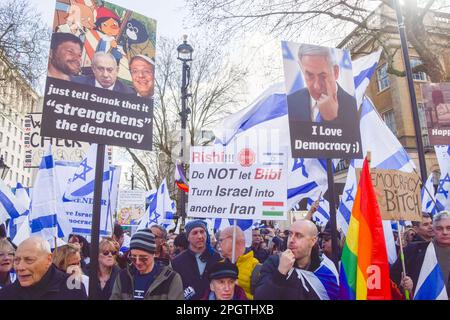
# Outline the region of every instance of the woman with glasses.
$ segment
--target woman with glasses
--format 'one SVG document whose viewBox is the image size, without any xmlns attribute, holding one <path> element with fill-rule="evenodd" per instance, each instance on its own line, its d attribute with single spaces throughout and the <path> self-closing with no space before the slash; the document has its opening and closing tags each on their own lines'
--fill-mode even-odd
<svg viewBox="0 0 450 320">
<path fill-rule="evenodd" d="M 113 286 L 117 276 L 121 269 L 117 266 L 116 259 L 118 252 L 116 244 L 112 241 L 108 239 L 103 239 L 99 245 L 99 256 L 98 283 L 98 287 L 97 292 L 98 296 L 94 297 L 95 299 L 100 300 L 109 300 L 112 293 Z"/>
<path fill-rule="evenodd" d="M 13 268 L 13 262 L 15 253 L 15 249 L 7 239 L 0 239 L 0 289 L 14 282 L 16 278 L 16 275 Z"/>
<path fill-rule="evenodd" d="M 79 243 L 68 243 L 68 244 L 58 247 L 54 250 L 53 255 L 53 263 L 56 267 L 62 271 L 67 273 L 73 275 L 83 283 L 86 290 L 86 295 L 88 295 L 89 281 L 89 277 L 83 274 L 81 266 L 81 249 Z"/>
</svg>

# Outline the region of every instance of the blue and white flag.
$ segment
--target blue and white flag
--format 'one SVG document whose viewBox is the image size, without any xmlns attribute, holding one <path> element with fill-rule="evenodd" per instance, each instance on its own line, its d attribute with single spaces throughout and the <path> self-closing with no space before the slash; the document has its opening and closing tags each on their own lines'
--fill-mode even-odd
<svg viewBox="0 0 450 320">
<path fill-rule="evenodd" d="M 96 161 L 98 144 L 92 144 L 89 149 L 85 158 L 81 161 L 79 166 L 73 177 L 69 183 L 64 193 L 64 200 L 69 201 L 86 196 L 94 192 L 95 183 Z M 108 193 L 111 174 L 107 155 L 105 152 L 104 163 L 103 183 L 102 194 L 104 195 Z"/>
<path fill-rule="evenodd" d="M 330 209 L 329 202 L 321 196 L 319 202 L 319 207 L 318 207 L 316 212 L 313 214 L 312 218 L 314 222 L 316 222 L 321 225 L 325 225 L 329 220 L 330 216 L 329 217 Z M 309 198 L 307 200 L 307 210 L 311 210 L 310 209 L 312 205 L 317 199 L 313 199 Z"/>
<path fill-rule="evenodd" d="M 54 237 L 59 238 L 67 237 L 71 231 L 70 225 L 68 223 L 62 203 L 62 198 L 57 181 L 53 157 L 51 151 L 51 144 L 48 144 L 43 157 L 34 183 L 31 202 L 29 218 L 30 222 L 31 234 L 40 236 L 52 243 Z"/>
<path fill-rule="evenodd" d="M 414 295 L 414 300 L 448 300 L 448 293 L 447 293 L 444 279 L 443 274 L 437 260 L 436 254 L 433 242 L 430 242 L 427 248 L 422 266 L 420 272 Z"/>
<path fill-rule="evenodd" d="M 321 300 L 339 300 L 339 276 L 336 268 L 333 262 L 328 258 L 324 255 L 322 255 L 323 260 L 318 268 L 313 272 L 297 268 L 291 269 L 288 274 L 288 278 L 292 275 L 293 271 L 296 271 L 297 276 L 302 283 L 304 288 L 308 291 L 309 290 L 305 282 L 308 282 L 314 291 Z"/>
<path fill-rule="evenodd" d="M 441 145 L 439 146 L 434 146 L 441 173 L 438 188 L 436 192 L 436 200 L 438 204 L 438 211 L 446 210 L 450 210 L 450 150 L 450 146 L 446 145 Z"/>
<path fill-rule="evenodd" d="M 22 202 L 14 195 L 9 187 L 0 179 L 0 224 L 5 222 L 8 219 L 16 219 L 23 215 L 28 211 L 28 207 Z"/>
<path fill-rule="evenodd" d="M 435 189 L 433 183 L 433 174 L 434 173 L 430 174 L 425 184 L 422 189 L 421 193 L 422 203 L 422 212 L 424 212 L 428 213 L 432 216 L 438 212 L 444 210 L 442 204 L 438 203 L 435 197 Z"/>
<path fill-rule="evenodd" d="M 23 223 L 29 225 L 29 221 L 28 217 L 31 200 L 28 193 L 30 188 L 25 188 L 19 183 L 17 183 L 16 187 L 13 191 L 18 201 L 28 209 L 16 219 L 10 219 L 8 229 L 8 235 L 12 240 L 16 237 L 18 230 L 20 230 Z"/>
<path fill-rule="evenodd" d="M 137 229 L 138 230 L 149 228 L 155 224 L 161 225 L 167 229 L 174 227 L 174 218 L 176 211 L 176 206 L 174 201 L 170 197 L 169 190 L 167 187 L 166 178 L 164 178 L 160 185 L 156 194 L 150 194 L 150 203 Z"/>
</svg>

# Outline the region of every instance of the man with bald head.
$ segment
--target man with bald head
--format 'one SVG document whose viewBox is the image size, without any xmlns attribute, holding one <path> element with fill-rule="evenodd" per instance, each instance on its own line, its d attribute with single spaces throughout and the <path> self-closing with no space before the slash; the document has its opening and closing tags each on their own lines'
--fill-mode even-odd
<svg viewBox="0 0 450 320">
<path fill-rule="evenodd" d="M 255 291 L 255 299 L 260 300 L 314 300 L 321 299 L 316 290 L 317 286 L 307 280 L 321 265 L 321 258 L 317 247 L 318 231 L 314 223 L 308 220 L 298 220 L 291 225 L 287 242 L 288 248 L 279 256 L 272 256 L 267 259 L 262 268 L 260 278 Z M 300 274 L 307 275 L 301 279 Z"/>
<path fill-rule="evenodd" d="M 237 226 L 235 227 L 231 226 L 222 230 L 219 237 L 218 244 L 219 251 L 222 257 L 227 259 L 236 263 L 239 271 L 238 276 L 238 285 L 243 288 L 248 299 L 253 299 L 253 289 L 259 276 L 259 273 L 261 265 L 258 260 L 254 256 L 254 252 L 251 250 L 246 250 L 245 245 L 245 233 Z M 234 227 L 236 230 L 236 241 L 234 262 L 232 255 L 233 233 Z"/>
<path fill-rule="evenodd" d="M 0 300 L 84 300 L 87 298 L 83 284 L 70 277 L 70 275 L 58 270 L 52 263 L 52 255 L 49 244 L 47 241 L 40 237 L 31 237 L 21 243 L 17 249 L 14 259 L 14 266 L 17 276 L 17 280 L 0 291 Z"/>
</svg>

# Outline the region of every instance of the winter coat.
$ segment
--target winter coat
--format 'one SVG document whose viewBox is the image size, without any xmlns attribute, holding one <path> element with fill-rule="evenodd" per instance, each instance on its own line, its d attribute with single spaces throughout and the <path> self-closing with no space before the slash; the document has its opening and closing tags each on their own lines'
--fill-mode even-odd
<svg viewBox="0 0 450 320">
<path fill-rule="evenodd" d="M 281 274 L 278 270 L 280 258 L 276 255 L 269 257 L 263 265 L 260 273 L 260 277 L 256 287 L 254 296 L 255 300 L 319 300 L 319 297 L 307 281 L 305 284 L 309 290 L 305 289 L 302 283 L 295 274 L 295 272 L 289 276 Z M 320 258 L 313 255 L 310 266 L 308 270 L 312 272 L 318 268 L 320 264 Z"/>
<path fill-rule="evenodd" d="M 204 272 L 201 276 L 194 252 L 189 249 L 187 249 L 175 257 L 172 261 L 173 269 L 180 274 L 183 282 L 183 287 L 185 291 L 185 298 L 188 300 L 199 300 L 207 289 L 209 288 L 208 270 L 213 264 L 221 259 L 219 254 L 215 251 L 211 253 L 206 249 L 200 257 L 201 260 L 206 262 L 206 267 Z"/>
<path fill-rule="evenodd" d="M 237 265 L 239 271 L 238 280 L 238 284 L 245 292 L 248 299 L 253 300 L 252 287 L 253 284 L 252 281 L 255 277 L 253 274 L 254 268 L 260 264 L 258 260 L 254 256 L 254 251 L 250 251 L 245 254 L 239 257 L 236 262 L 236 267 Z"/>
<path fill-rule="evenodd" d="M 144 296 L 144 300 L 184 300 L 182 283 L 180 275 L 171 268 L 163 265 L 159 265 L 158 273 L 148 289 Z M 115 281 L 110 300 L 134 300 L 134 275 L 136 275 L 138 271 L 134 266 L 131 266 L 126 269 L 120 271 Z"/>
<path fill-rule="evenodd" d="M 69 279 L 70 275 L 59 270 L 52 264 L 49 269 L 39 282 L 32 286 L 28 287 L 21 287 L 19 280 L 18 280 L 0 290 L 0 300 L 86 300 L 87 298 L 84 286 L 80 281 L 79 286 Z"/>
</svg>

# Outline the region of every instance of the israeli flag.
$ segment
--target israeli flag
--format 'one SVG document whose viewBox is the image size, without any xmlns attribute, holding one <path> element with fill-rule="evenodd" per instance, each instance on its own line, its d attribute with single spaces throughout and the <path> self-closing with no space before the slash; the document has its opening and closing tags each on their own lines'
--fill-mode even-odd
<svg viewBox="0 0 450 320">
<path fill-rule="evenodd" d="M 433 242 L 430 242 L 427 248 L 421 270 L 419 276 L 414 296 L 414 300 L 448 300 L 448 293 L 447 293 L 443 275 L 440 267 L 438 263 L 434 246 Z"/>
<path fill-rule="evenodd" d="M 65 201 L 71 201 L 92 194 L 94 191 L 95 183 L 96 161 L 98 145 L 96 144 L 92 144 L 89 149 L 85 158 L 80 163 L 80 165 L 68 185 L 63 197 Z M 111 176 L 110 167 L 106 153 L 105 152 L 104 165 L 103 182 L 102 195 L 102 199 L 106 198 L 109 189 Z"/>
<path fill-rule="evenodd" d="M 29 224 L 29 218 L 28 220 L 29 211 L 31 200 L 28 193 L 30 189 L 24 187 L 19 183 L 17 183 L 16 187 L 13 191 L 15 195 L 17 200 L 27 208 L 25 212 L 17 218 L 13 219 L 10 219 L 8 229 L 8 235 L 11 240 L 15 238 L 23 223 Z"/>
<path fill-rule="evenodd" d="M 439 146 L 434 146 L 441 173 L 438 188 L 436 194 L 436 200 L 438 204 L 438 211 L 446 210 L 450 210 L 450 157 L 450 146 L 446 145 L 441 145 Z"/>
<path fill-rule="evenodd" d="M 422 211 L 428 213 L 432 216 L 440 211 L 444 210 L 443 206 L 439 201 L 438 203 L 435 197 L 435 191 L 433 183 L 433 174 L 434 173 L 430 174 L 425 184 L 422 189 L 421 193 L 422 203 Z"/>
<path fill-rule="evenodd" d="M 26 214 L 28 210 L 26 203 L 24 203 L 13 194 L 8 186 L 4 182 L 4 181 L 0 179 L 0 224 L 4 223 L 8 218 L 13 220 L 18 218 Z"/>
<path fill-rule="evenodd" d="M 159 187 L 156 194 L 150 194 L 150 203 L 147 209 L 146 213 L 143 217 L 137 229 L 138 230 L 149 228 L 155 224 L 161 225 L 168 230 L 174 227 L 174 218 L 176 211 L 176 206 L 174 201 L 170 197 L 169 190 L 167 187 L 166 178 L 164 178 Z"/>
<path fill-rule="evenodd" d="M 316 222 L 321 225 L 325 225 L 329 220 L 330 216 L 329 215 L 330 209 L 329 202 L 325 199 L 322 197 L 320 197 L 318 210 L 313 214 L 312 218 L 314 222 Z M 309 198 L 308 197 L 307 202 L 307 210 L 311 210 L 310 209 L 312 205 L 316 200 Z"/>
<path fill-rule="evenodd" d="M 303 287 L 308 291 L 310 290 L 306 284 L 307 281 L 311 287 L 317 295 L 321 300 L 339 300 L 339 276 L 336 268 L 333 262 L 328 258 L 324 255 L 322 255 L 323 260 L 318 268 L 313 272 L 297 268 L 294 268 L 289 271 L 287 279 L 293 274 L 295 270 L 298 278 L 302 283 Z"/>
<path fill-rule="evenodd" d="M 62 204 L 62 197 L 58 186 L 51 148 L 51 144 L 47 144 L 34 184 L 31 200 L 31 205 L 29 217 L 31 231 L 31 235 L 38 235 L 52 243 L 54 238 L 60 238 L 67 237 L 71 231 L 70 225 L 66 217 L 65 211 Z"/>
</svg>

